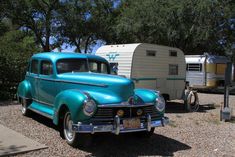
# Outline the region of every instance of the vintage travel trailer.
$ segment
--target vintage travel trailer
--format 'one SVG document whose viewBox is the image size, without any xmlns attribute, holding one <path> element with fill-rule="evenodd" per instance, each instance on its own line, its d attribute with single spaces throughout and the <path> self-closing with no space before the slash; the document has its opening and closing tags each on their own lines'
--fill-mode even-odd
<svg viewBox="0 0 235 157">
<path fill-rule="evenodd" d="M 224 56 L 210 55 L 206 53 L 203 55 L 187 55 L 185 56 L 186 60 L 186 81 L 188 82 L 190 87 L 197 89 L 213 89 L 224 86 L 225 75 L 225 71 L 228 60 L 228 58 Z"/>
<path fill-rule="evenodd" d="M 146 88 L 155 90 L 159 90 L 165 99 L 182 99 L 182 96 L 184 96 L 186 74 L 185 70 L 186 66 L 184 53 L 180 49 L 172 47 L 151 44 L 141 43 L 137 43 L 135 44 L 106 45 L 101 47 L 97 50 L 96 55 L 102 56 L 110 62 L 111 67 L 115 74 L 124 76 L 131 79 L 135 82 L 135 86 L 141 88 Z"/>
</svg>

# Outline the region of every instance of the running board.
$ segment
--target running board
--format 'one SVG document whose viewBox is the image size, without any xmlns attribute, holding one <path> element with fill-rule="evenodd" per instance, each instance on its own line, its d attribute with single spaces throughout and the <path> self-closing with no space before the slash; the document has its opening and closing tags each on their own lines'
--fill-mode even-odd
<svg viewBox="0 0 235 157">
<path fill-rule="evenodd" d="M 54 112 L 52 107 L 50 106 L 45 105 L 38 102 L 33 101 L 32 104 L 27 108 L 30 110 L 41 115 L 46 117 L 50 119 L 53 119 Z"/>
</svg>

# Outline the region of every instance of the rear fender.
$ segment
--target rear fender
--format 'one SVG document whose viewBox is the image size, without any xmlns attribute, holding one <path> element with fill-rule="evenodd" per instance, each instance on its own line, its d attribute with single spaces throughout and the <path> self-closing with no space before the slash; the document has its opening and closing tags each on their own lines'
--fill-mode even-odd
<svg viewBox="0 0 235 157">
<path fill-rule="evenodd" d="M 18 86 L 17 91 L 17 95 L 19 101 L 19 98 L 31 99 L 32 98 L 31 91 L 31 86 L 29 81 L 25 80 L 21 82 L 20 83 Z"/>
</svg>

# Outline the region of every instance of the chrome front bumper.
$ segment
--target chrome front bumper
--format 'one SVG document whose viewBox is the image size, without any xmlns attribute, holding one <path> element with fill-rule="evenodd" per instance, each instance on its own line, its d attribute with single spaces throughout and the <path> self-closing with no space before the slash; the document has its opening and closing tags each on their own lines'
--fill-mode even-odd
<svg viewBox="0 0 235 157">
<path fill-rule="evenodd" d="M 141 126 L 140 128 L 132 129 L 126 129 L 122 126 L 124 125 L 120 123 L 120 117 L 116 116 L 115 116 L 113 125 L 109 124 L 105 125 L 93 125 L 92 123 L 88 124 L 84 124 L 80 122 L 77 124 L 73 124 L 72 127 L 73 131 L 80 133 L 89 133 L 93 134 L 97 132 L 110 132 L 115 134 L 118 135 L 121 133 L 135 132 L 142 131 L 150 131 L 152 127 L 153 128 L 156 127 L 163 126 L 169 123 L 169 121 L 168 117 L 164 117 L 160 120 L 151 120 L 151 116 L 149 114 L 146 118 L 146 122 L 142 123 L 141 121 Z"/>
</svg>

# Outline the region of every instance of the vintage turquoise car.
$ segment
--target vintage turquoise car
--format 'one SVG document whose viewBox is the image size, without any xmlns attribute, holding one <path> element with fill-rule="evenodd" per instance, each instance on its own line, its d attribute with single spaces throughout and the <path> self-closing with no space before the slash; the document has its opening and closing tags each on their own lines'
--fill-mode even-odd
<svg viewBox="0 0 235 157">
<path fill-rule="evenodd" d="M 140 135 L 149 135 L 153 134 L 155 127 L 163 126 L 168 122 L 168 118 L 164 116 L 165 106 L 165 102 L 162 96 L 156 91 L 145 89 L 135 89 L 134 84 L 132 80 L 115 75 L 111 75 L 109 64 L 104 58 L 98 56 L 73 53 L 47 52 L 33 55 L 31 59 L 26 73 L 25 80 L 20 83 L 18 87 L 17 96 L 19 101 L 22 105 L 22 114 L 27 115 L 32 111 L 52 119 L 54 124 L 60 126 L 67 143 L 72 146 L 77 146 L 82 144 L 84 139 L 83 137 L 85 133 L 93 134 L 99 132 L 109 132 L 117 135 L 121 133 L 136 132 Z"/>
</svg>

